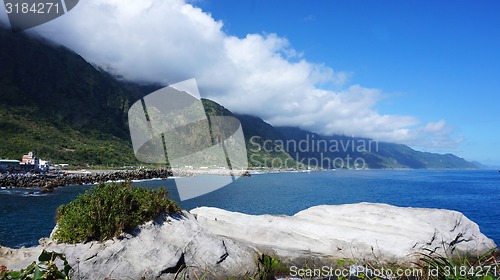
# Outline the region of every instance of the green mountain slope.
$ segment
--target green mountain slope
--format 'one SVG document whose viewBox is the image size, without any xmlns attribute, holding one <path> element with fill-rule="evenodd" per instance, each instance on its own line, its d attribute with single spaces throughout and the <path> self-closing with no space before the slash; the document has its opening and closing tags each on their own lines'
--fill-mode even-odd
<svg viewBox="0 0 500 280">
<path fill-rule="evenodd" d="M 23 154 L 33 150 L 44 159 L 59 163 L 69 163 L 73 165 L 118 165 L 141 164 L 135 158 L 131 144 L 127 119 L 128 108 L 142 97 L 161 87 L 155 85 L 145 86 L 119 81 L 106 72 L 96 68 L 72 51 L 60 46 L 56 46 L 40 38 L 32 38 L 23 33 L 13 33 L 0 27 L 0 129 L 1 135 L 0 158 L 19 159 Z M 218 104 L 209 100 L 202 100 L 208 116 L 232 116 L 231 112 Z M 262 151 L 258 156 L 269 160 L 275 156 L 288 157 L 284 152 L 273 155 Z"/>
<path fill-rule="evenodd" d="M 276 140 L 283 138 L 283 135 L 275 128 L 261 119 L 257 117 L 246 115 L 235 115 L 240 120 L 244 133 L 246 142 L 249 164 L 251 167 L 272 167 L 282 169 L 287 169 L 291 168 L 296 169 L 301 169 L 305 168 L 305 165 L 298 162 L 290 156 L 290 154 L 285 150 L 281 149 Z"/>
<path fill-rule="evenodd" d="M 40 39 L 31 38 L 23 33 L 13 33 L 0 27 L 0 128 L 1 134 L 0 157 L 17 159 L 30 150 L 34 150 L 45 159 L 76 164 L 114 164 L 135 162 L 126 122 L 128 107 L 141 96 L 151 91 L 152 87 L 145 87 L 118 81 L 107 73 L 94 67 L 72 51 L 60 46 L 55 46 Z"/>
</svg>

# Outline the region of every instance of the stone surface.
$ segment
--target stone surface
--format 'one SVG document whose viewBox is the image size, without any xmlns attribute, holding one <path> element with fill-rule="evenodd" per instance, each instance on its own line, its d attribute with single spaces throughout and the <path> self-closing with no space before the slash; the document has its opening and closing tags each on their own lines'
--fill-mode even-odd
<svg viewBox="0 0 500 280">
<path fill-rule="evenodd" d="M 458 253 L 481 254 L 496 246 L 493 241 L 482 234 L 477 225 L 458 212 L 438 209 L 404 208 L 381 204 L 362 203 L 358 204 L 331 206 L 316 206 L 300 212 L 293 216 L 249 215 L 213 208 L 203 207 L 175 216 L 165 216 L 141 226 L 133 232 L 103 243 L 94 242 L 72 245 L 55 243 L 48 238 L 41 239 L 39 247 L 15 249 L 0 247 L 0 264 L 12 269 L 24 268 L 37 258 L 43 249 L 65 253 L 68 260 L 75 270 L 76 279 L 141 279 L 172 279 L 184 267 L 188 268 L 183 271 L 199 277 L 205 274 L 205 279 L 225 279 L 229 277 L 244 277 L 256 275 L 259 265 L 258 258 L 263 254 L 276 256 L 288 265 L 294 264 L 302 266 L 306 263 L 317 265 L 330 265 L 337 259 L 346 258 L 362 263 L 370 262 L 407 264 L 416 259 L 417 253 L 427 249 L 440 253 Z"/>
<path fill-rule="evenodd" d="M 174 279 L 176 274 L 186 267 L 182 273 L 196 274 L 200 277 L 205 274 L 213 279 L 221 277 L 225 279 L 231 276 L 243 277 L 257 274 L 257 255 L 255 250 L 242 243 L 237 243 L 228 238 L 211 234 L 200 226 L 192 214 L 185 212 L 175 217 L 167 216 L 141 226 L 134 232 L 103 243 L 95 242 L 74 245 L 64 244 L 58 244 L 47 239 L 42 240 L 43 245 L 33 248 L 22 248 L 17 250 L 6 248 L 0 248 L 0 265 L 4 265 L 13 270 L 24 268 L 37 258 L 43 249 L 64 253 L 70 264 L 75 270 L 76 279 L 142 279 Z"/>
<path fill-rule="evenodd" d="M 346 258 L 358 261 L 372 261 L 392 263 L 409 263 L 417 258 L 416 253 L 430 250 L 440 254 L 481 254 L 496 247 L 493 241 L 481 233 L 477 225 L 459 212 L 439 209 L 411 208 L 397 207 L 385 204 L 360 203 L 343 205 L 326 205 L 311 207 L 292 216 L 276 216 L 268 215 L 254 216 L 231 212 L 215 208 L 205 207 L 194 209 L 190 212 L 196 215 L 200 224 L 214 234 L 225 236 L 256 247 L 261 251 L 275 254 L 298 264 L 308 258 L 324 260 Z"/>
</svg>

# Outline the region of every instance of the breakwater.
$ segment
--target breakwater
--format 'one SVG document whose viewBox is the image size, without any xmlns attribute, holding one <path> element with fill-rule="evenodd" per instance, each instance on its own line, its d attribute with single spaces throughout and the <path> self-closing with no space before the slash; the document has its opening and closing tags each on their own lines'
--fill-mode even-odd
<svg viewBox="0 0 500 280">
<path fill-rule="evenodd" d="M 0 187 L 7 188 L 11 188 L 15 187 L 20 188 L 29 188 L 40 187 L 42 193 L 50 192 L 59 187 L 69 185 L 77 185 L 92 184 L 101 182 L 127 180 L 143 180 L 157 178 L 167 178 L 173 176 L 171 169 L 140 169 L 138 170 L 116 171 L 111 171 L 95 173 L 67 173 L 55 175 L 51 174 L 0 174 Z M 186 177 L 191 175 L 186 173 Z"/>
<path fill-rule="evenodd" d="M 0 174 L 0 188 L 41 188 L 40 193 L 46 193 L 51 192 L 58 187 L 70 185 L 82 185 L 113 181 L 144 180 L 158 178 L 165 179 L 172 176 L 181 177 L 189 177 L 199 175 L 239 176 L 250 176 L 249 172 L 245 170 L 227 170 L 217 169 L 189 170 L 161 168 L 155 169 L 144 169 L 117 171 L 106 171 L 68 172 L 61 174 Z"/>
</svg>

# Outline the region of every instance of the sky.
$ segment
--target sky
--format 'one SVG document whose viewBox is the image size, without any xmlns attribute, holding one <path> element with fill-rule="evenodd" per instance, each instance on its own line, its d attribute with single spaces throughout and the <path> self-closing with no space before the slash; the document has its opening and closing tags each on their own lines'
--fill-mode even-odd
<svg viewBox="0 0 500 280">
<path fill-rule="evenodd" d="M 376 140 L 406 144 L 419 150 L 453 154 L 490 165 L 500 165 L 500 131 L 497 127 L 500 122 L 500 16 L 500 1 L 400 1 L 318 0 L 314 1 L 202 0 L 82 0 L 75 8 L 62 17 L 29 30 L 74 50 L 88 61 L 128 80 L 169 84 L 192 78 L 197 80 L 202 97 L 213 99 L 234 112 L 257 115 L 273 125 L 292 125 L 324 134 L 340 134 L 372 138 Z M 0 20 L 6 21 L 5 11 L 1 9 Z"/>
</svg>

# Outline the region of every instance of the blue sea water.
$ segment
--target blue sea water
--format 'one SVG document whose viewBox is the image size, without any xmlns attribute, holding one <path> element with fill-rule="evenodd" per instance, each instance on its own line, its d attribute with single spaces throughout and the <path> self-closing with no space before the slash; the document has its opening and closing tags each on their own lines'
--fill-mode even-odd
<svg viewBox="0 0 500 280">
<path fill-rule="evenodd" d="M 251 177 L 244 177 L 225 187 L 200 197 L 180 202 L 181 207 L 188 210 L 201 206 L 210 206 L 252 214 L 283 214 L 292 215 L 311 206 L 326 204 L 340 204 L 364 202 L 386 203 L 398 206 L 405 206 L 450 209 L 460 211 L 480 226 L 481 231 L 500 245 L 500 172 L 480 170 L 455 171 L 403 170 L 339 170 L 337 171 L 318 171 L 307 173 L 282 173 L 255 175 Z M 55 223 L 54 217 L 56 208 L 60 205 L 69 202 L 90 186 L 68 186 L 46 195 L 28 194 L 29 190 L 21 189 L 0 190 L 0 245 L 12 247 L 30 246 L 38 244 L 38 239 L 49 235 Z M 135 186 L 164 187 L 169 188 L 172 198 L 179 199 L 175 186 L 175 180 L 185 180 L 194 185 L 202 184 L 206 178 L 199 176 L 193 178 L 186 178 L 137 182 Z"/>
</svg>

